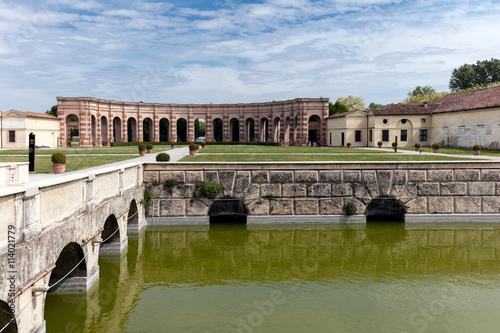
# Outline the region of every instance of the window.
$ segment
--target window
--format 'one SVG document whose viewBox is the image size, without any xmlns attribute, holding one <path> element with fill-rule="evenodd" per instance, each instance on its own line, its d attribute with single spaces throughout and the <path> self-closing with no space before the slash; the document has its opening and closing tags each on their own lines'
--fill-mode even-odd
<svg viewBox="0 0 500 333">
<path fill-rule="evenodd" d="M 15 142 L 15 131 L 9 131 L 9 142 Z"/>
<path fill-rule="evenodd" d="M 386 141 L 385 142 L 389 141 L 389 130 L 382 130 L 382 141 Z"/>
<path fill-rule="evenodd" d="M 401 122 L 402 124 L 406 124 L 407 120 L 406 119 L 402 119 Z"/>
<path fill-rule="evenodd" d="M 361 130 L 356 130 L 355 133 L 355 141 L 357 142 L 361 142 Z"/>
<path fill-rule="evenodd" d="M 427 141 L 427 129 L 421 129 L 420 132 L 420 141 L 422 142 Z"/>
<path fill-rule="evenodd" d="M 373 132 L 370 128 L 369 133 L 369 141 L 372 142 L 373 140 Z"/>
<path fill-rule="evenodd" d="M 426 121 L 426 119 L 424 118 L 423 119 L 422 117 L 421 122 L 423 125 Z"/>
<path fill-rule="evenodd" d="M 407 141 L 407 130 L 401 130 L 401 141 Z"/>
<path fill-rule="evenodd" d="M 332 144 L 332 133 L 329 133 L 329 143 L 331 147 Z"/>
<path fill-rule="evenodd" d="M 387 124 L 388 122 L 388 120 L 387 119 L 383 119 L 383 124 Z"/>
</svg>

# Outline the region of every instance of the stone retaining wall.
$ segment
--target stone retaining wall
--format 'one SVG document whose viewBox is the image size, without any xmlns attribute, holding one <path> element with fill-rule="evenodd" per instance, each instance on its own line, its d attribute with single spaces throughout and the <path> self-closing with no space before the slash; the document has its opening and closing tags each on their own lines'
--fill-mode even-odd
<svg viewBox="0 0 500 333">
<path fill-rule="evenodd" d="M 213 200 L 203 198 L 194 200 L 193 193 L 197 182 L 216 182 L 222 184 L 224 189 L 220 197 L 233 198 L 241 198 L 248 209 L 249 216 L 310 215 L 343 215 L 343 205 L 351 201 L 356 205 L 358 214 L 363 214 L 368 204 L 376 197 L 393 197 L 400 200 L 406 205 L 408 214 L 500 214 L 500 163 L 492 162 L 463 162 L 401 163 L 397 162 L 371 163 L 319 163 L 204 163 L 148 164 L 144 165 L 144 179 L 146 186 L 153 193 L 153 199 L 149 208 L 148 217 L 187 217 L 206 216 Z M 177 186 L 168 187 L 164 184 L 167 179 L 177 180 Z"/>
</svg>

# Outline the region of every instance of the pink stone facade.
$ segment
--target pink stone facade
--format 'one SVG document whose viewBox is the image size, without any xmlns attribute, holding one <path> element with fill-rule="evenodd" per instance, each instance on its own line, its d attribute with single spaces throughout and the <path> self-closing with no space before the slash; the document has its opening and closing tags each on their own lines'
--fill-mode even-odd
<svg viewBox="0 0 500 333">
<path fill-rule="evenodd" d="M 195 141 L 195 119 L 203 119 L 206 124 L 205 136 L 207 142 L 220 141 L 228 142 L 233 141 L 278 142 L 283 146 L 294 145 L 304 146 L 313 141 L 322 146 L 326 145 L 327 122 L 329 98 L 298 98 L 293 100 L 263 103 L 190 105 L 122 102 L 85 97 L 72 98 L 58 97 L 57 101 L 60 124 L 60 147 L 70 146 L 71 138 L 71 129 L 79 129 L 79 143 L 81 147 L 108 146 L 113 142 L 143 142 L 147 137 L 143 124 L 147 123 L 150 131 L 149 142 L 167 141 L 171 142 L 184 141 L 190 142 Z M 184 119 L 187 125 L 182 133 L 178 132 L 177 124 L 180 119 Z"/>
</svg>

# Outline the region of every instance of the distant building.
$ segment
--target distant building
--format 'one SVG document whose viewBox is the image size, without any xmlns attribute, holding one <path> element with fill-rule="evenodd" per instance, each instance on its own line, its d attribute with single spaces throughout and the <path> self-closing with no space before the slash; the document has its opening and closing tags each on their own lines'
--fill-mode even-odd
<svg viewBox="0 0 500 333">
<path fill-rule="evenodd" d="M 29 144 L 29 133 L 35 133 L 36 146 L 43 146 L 53 148 L 58 147 L 59 127 L 59 119 L 53 116 L 45 113 L 32 112 L 16 110 L 9 110 L 11 111 L 1 113 L 0 129 L 1 135 L 0 148 L 27 148 Z"/>
<path fill-rule="evenodd" d="M 471 147 L 476 143 L 487 149 L 500 149 L 500 86 L 476 91 L 451 94 L 430 103 L 416 104 L 391 104 L 379 109 L 346 112 L 337 114 L 327 117 L 327 145 L 332 146 L 344 146 L 349 142 L 355 147 L 375 147 L 378 141 L 382 141 L 385 146 L 390 146 L 397 136 L 398 146 L 413 146 L 416 142 L 426 146 L 435 143 L 439 143 L 443 146 L 452 147 Z"/>
</svg>

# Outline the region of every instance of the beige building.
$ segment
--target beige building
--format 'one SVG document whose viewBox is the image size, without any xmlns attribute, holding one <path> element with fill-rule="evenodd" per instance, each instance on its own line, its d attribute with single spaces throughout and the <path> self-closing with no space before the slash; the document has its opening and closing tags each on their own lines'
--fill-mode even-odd
<svg viewBox="0 0 500 333">
<path fill-rule="evenodd" d="M 417 104 L 391 104 L 379 109 L 357 111 L 335 114 L 327 118 L 327 140 L 329 146 L 345 146 L 349 142 L 355 147 L 374 147 L 381 140 L 384 146 L 389 146 L 397 139 L 399 146 L 413 146 L 416 142 L 425 145 L 430 145 L 435 142 L 448 147 L 465 147 L 470 148 L 477 143 L 486 149 L 500 149 L 500 86 L 471 92 L 455 93 L 429 103 Z"/>
<path fill-rule="evenodd" d="M 45 113 L 32 112 L 16 110 L 11 110 L 7 112 L 2 112 L 0 120 L 1 134 L 0 148 L 28 148 L 29 144 L 29 134 L 34 132 L 35 136 L 36 146 L 41 146 L 53 148 L 58 147 L 59 131 L 59 119 L 53 116 Z"/>
</svg>

